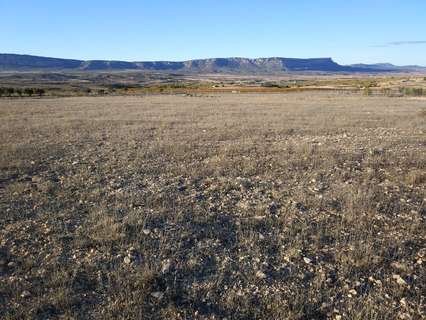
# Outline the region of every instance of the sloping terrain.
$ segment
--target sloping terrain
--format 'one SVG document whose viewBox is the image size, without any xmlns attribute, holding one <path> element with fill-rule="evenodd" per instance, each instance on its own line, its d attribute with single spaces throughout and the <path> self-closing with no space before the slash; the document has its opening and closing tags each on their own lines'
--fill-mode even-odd
<svg viewBox="0 0 426 320">
<path fill-rule="evenodd" d="M 378 71 L 379 70 L 395 72 L 395 71 L 408 72 L 426 72 L 426 67 L 416 65 L 398 66 L 388 63 L 380 63 L 376 64 L 354 64 L 349 66 L 351 67 L 363 69 L 370 69 Z"/>
<path fill-rule="evenodd" d="M 165 95 L 31 99 L 0 99 L 0 319 L 407 319 L 424 319 L 426 272 L 426 224 L 426 108 L 423 100 L 326 93 L 287 94 L 227 94 L 196 97 Z"/>
</svg>

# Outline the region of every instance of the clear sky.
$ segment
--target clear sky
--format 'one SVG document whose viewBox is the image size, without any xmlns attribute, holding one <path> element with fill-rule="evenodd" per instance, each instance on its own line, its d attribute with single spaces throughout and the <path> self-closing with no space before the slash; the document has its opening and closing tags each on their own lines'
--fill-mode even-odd
<svg viewBox="0 0 426 320">
<path fill-rule="evenodd" d="M 342 64 L 384 62 L 426 65 L 426 0 L 209 0 L 39 0 L 0 0 L 0 53 L 17 53 L 68 58 L 89 59 L 110 59 L 136 61 L 153 60 L 179 60 L 214 57 L 268 57 L 272 56 L 305 58 L 312 57 L 330 57 Z"/>
</svg>

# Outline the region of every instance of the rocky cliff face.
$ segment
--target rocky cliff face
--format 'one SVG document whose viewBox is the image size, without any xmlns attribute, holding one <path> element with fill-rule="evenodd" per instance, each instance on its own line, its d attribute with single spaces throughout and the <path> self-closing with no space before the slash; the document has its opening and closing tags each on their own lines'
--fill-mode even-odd
<svg viewBox="0 0 426 320">
<path fill-rule="evenodd" d="M 51 58 L 27 55 L 7 54 L 0 54 L 0 70 L 9 70 L 13 71 L 26 70 L 88 70 L 92 71 L 115 70 L 169 71 L 171 72 L 208 73 L 220 72 L 223 73 L 259 73 L 266 74 L 270 73 L 297 72 L 362 72 L 409 71 L 413 69 L 390 65 L 386 65 L 386 69 L 381 65 L 366 65 L 362 64 L 350 66 L 339 65 L 330 58 L 299 59 L 278 57 L 253 59 L 243 58 L 223 58 L 201 59 L 178 62 L 164 61 L 136 62 L 94 60 L 89 61 L 66 59 Z"/>
</svg>

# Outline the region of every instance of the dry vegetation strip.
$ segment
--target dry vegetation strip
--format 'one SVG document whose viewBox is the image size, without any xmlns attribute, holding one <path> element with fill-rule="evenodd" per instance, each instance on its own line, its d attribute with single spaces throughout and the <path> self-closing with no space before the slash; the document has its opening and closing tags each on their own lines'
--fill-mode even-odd
<svg viewBox="0 0 426 320">
<path fill-rule="evenodd" d="M 208 97 L 157 96 L 0 100 L 0 318 L 187 319 L 422 319 L 425 309 L 426 125 L 426 106 L 422 100 L 348 96 L 322 92 L 262 95 L 215 95 Z"/>
</svg>

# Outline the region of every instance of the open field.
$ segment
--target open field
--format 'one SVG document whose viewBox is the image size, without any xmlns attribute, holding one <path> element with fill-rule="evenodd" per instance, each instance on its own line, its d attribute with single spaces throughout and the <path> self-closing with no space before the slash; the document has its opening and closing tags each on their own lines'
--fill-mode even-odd
<svg viewBox="0 0 426 320">
<path fill-rule="evenodd" d="M 336 92 L 295 92 L 284 94 L 238 94 L 210 93 L 199 96 L 165 95 L 0 99 L 0 319 L 7 319 L 328 319 L 425 319 L 426 281 L 426 102 L 420 98 L 367 97 L 360 94 L 340 94 Z"/>
<path fill-rule="evenodd" d="M 311 91 L 316 90 L 346 92 L 350 93 L 357 92 L 370 95 L 391 96 L 409 95 L 426 96 L 426 76 L 421 74 L 406 74 L 402 73 L 392 74 L 386 73 L 378 75 L 364 74 L 321 74 L 309 73 L 305 74 L 267 75 L 204 74 L 180 74 L 136 72 L 125 71 L 119 72 L 55 72 L 0 72 L 0 97 L 12 97 L 16 98 L 28 96 L 27 90 L 33 88 L 33 95 L 38 96 L 37 89 L 44 90 L 40 95 L 58 97 L 113 95 L 135 95 L 159 93 L 181 94 L 230 93 L 234 92 L 245 93 L 284 93 L 300 91 Z M 13 88 L 13 93 L 7 90 Z"/>
</svg>

